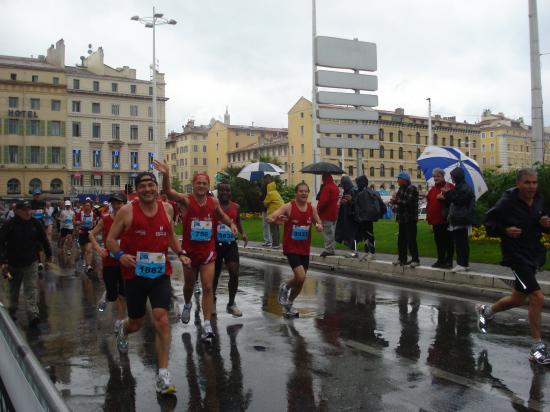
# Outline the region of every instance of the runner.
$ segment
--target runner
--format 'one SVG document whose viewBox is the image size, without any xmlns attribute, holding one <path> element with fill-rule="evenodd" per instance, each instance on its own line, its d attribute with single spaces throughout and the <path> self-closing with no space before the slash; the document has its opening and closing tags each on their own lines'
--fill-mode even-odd
<svg viewBox="0 0 550 412">
<path fill-rule="evenodd" d="M 316 209 L 312 207 L 308 199 L 310 191 L 309 187 L 306 183 L 302 182 L 295 187 L 295 199 L 288 203 L 282 206 L 268 217 L 268 222 L 272 224 L 279 223 L 284 223 L 283 249 L 283 254 L 286 256 L 294 275 L 292 279 L 286 283 L 280 284 L 278 299 L 279 303 L 284 306 L 284 316 L 287 318 L 294 318 L 300 315 L 293 307 L 293 303 L 296 297 L 300 294 L 306 275 L 309 265 L 309 261 L 311 238 L 311 233 L 310 226 L 314 223 L 317 230 L 322 233 L 323 227 Z"/>
<path fill-rule="evenodd" d="M 229 274 L 228 291 L 229 289 L 229 298 L 226 311 L 236 317 L 242 316 L 242 313 L 235 303 L 235 297 L 238 289 L 239 267 L 239 256 L 237 240 L 229 227 L 222 223 L 216 224 L 216 251 L 217 257 L 215 263 L 215 273 L 213 286 L 214 302 L 214 309 L 217 300 L 216 293 L 218 283 L 221 273 L 222 267 L 224 260 Z M 241 222 L 239 212 L 239 205 L 231 201 L 231 188 L 229 183 L 219 183 L 217 187 L 218 197 L 221 207 L 224 212 L 237 226 L 240 236 L 244 242 L 244 247 L 247 247 L 248 239 Z"/>
<path fill-rule="evenodd" d="M 518 171 L 516 187 L 505 191 L 499 201 L 487 212 L 486 221 L 487 234 L 501 237 L 502 260 L 501 264 L 510 267 L 516 279 L 512 294 L 502 298 L 493 305 L 478 305 L 477 310 L 479 331 L 487 334 L 487 324 L 496 313 L 523 305 L 526 299 L 529 298 L 529 309 L 528 314 L 533 342 L 528 359 L 539 364 L 550 364 L 550 357 L 541 336 L 541 313 L 544 300 L 544 296 L 535 277 L 537 269 L 544 265 L 546 257 L 546 251 L 541 242 L 542 232 L 550 233 L 550 218 L 544 204 L 543 197 L 537 193 L 537 170 L 528 168 Z"/>
<path fill-rule="evenodd" d="M 125 284 L 128 318 L 120 325 L 117 336 L 117 346 L 120 352 L 128 352 L 128 334 L 138 331 L 144 325 L 147 299 L 149 298 L 156 335 L 155 343 L 158 370 L 156 389 L 159 394 L 169 394 L 175 392 L 175 388 L 172 384 L 168 366 L 171 338 L 168 314 L 171 303 L 171 287 L 170 278 L 172 268 L 167 256 L 169 246 L 176 253 L 184 267 L 191 262 L 180 246 L 171 222 L 173 211 L 171 206 L 158 200 L 158 186 L 155 176 L 149 172 L 141 172 L 135 178 L 134 185 L 137 192 L 137 200 L 122 207 L 117 213 L 107 237 L 107 247 L 120 264 Z M 120 237 L 120 245 L 116 242 Z"/>
<path fill-rule="evenodd" d="M 73 245 L 73 241 L 74 223 L 75 213 L 72 208 L 71 201 L 67 199 L 64 203 L 64 208 L 59 214 L 58 219 L 60 223 L 60 235 L 58 241 L 58 249 L 62 252 L 65 248 L 68 242 L 68 248 L 66 252 L 67 256 L 71 256 L 71 253 Z"/>
<path fill-rule="evenodd" d="M 40 189 L 35 189 L 30 203 L 32 210 L 32 217 L 40 222 L 40 223 L 45 231 L 46 227 L 44 223 L 45 209 L 45 202 L 40 198 L 42 193 Z M 38 262 L 38 271 L 42 272 L 44 268 L 44 253 L 42 249 L 39 249 Z"/>
<path fill-rule="evenodd" d="M 90 276 L 93 272 L 92 264 L 93 252 L 89 237 L 89 233 L 97 223 L 97 219 L 96 215 L 92 209 L 93 205 L 91 199 L 86 198 L 79 213 L 76 214 L 75 223 L 79 230 L 78 242 L 81 250 L 81 255 L 83 259 L 83 266 L 85 269 L 87 275 Z"/>
<path fill-rule="evenodd" d="M 102 234 L 103 243 L 105 243 L 110 229 L 117 213 L 126 203 L 127 200 L 125 195 L 121 193 L 115 193 L 110 196 L 109 201 L 112 207 L 112 214 L 107 213 L 103 215 L 95 227 L 89 233 L 89 238 L 91 243 L 98 254 L 102 258 L 103 278 L 106 290 L 106 299 L 110 302 L 116 302 L 116 318 L 114 330 L 116 335 L 126 313 L 126 305 L 124 289 L 124 283 L 122 277 L 119 263 L 114 258 L 110 256 L 106 247 L 101 247 L 97 241 L 96 236 Z"/>
<path fill-rule="evenodd" d="M 43 223 L 45 228 L 46 234 L 51 245 L 52 231 L 53 233 L 53 217 L 54 209 L 49 201 L 46 201 L 44 210 Z"/>
<path fill-rule="evenodd" d="M 216 199 L 208 194 L 210 181 L 207 174 L 196 174 L 193 178 L 193 193 L 186 195 L 173 190 L 170 186 L 169 168 L 166 164 L 155 161 L 154 165 L 163 175 L 163 189 L 169 198 L 183 205 L 187 210 L 183 223 L 183 230 L 182 246 L 188 253 L 191 260 L 191 268 L 184 268 L 184 298 L 185 302 L 180 319 L 185 324 L 189 323 L 192 305 L 191 300 L 197 275 L 199 272 L 202 285 L 202 305 L 204 324 L 201 339 L 207 343 L 211 343 L 215 336 L 210 323 L 213 309 L 213 284 L 216 255 L 215 240 L 213 230 L 213 223 L 218 221 L 229 226 L 233 234 L 237 235 L 238 229 L 228 216 L 224 213 Z"/>
</svg>

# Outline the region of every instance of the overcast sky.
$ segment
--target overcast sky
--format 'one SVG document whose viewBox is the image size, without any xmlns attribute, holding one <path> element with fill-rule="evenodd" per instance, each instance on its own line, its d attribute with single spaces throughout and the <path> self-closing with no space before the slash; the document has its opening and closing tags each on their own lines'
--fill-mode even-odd
<svg viewBox="0 0 550 412">
<path fill-rule="evenodd" d="M 157 27 L 157 58 L 167 83 L 167 130 L 181 131 L 181 127 L 190 117 L 200 124 L 206 124 L 213 117 L 220 118 L 228 105 L 232 124 L 252 124 L 273 127 L 286 127 L 288 111 L 301 95 L 311 99 L 311 0 L 159 0 L 155 3 L 144 0 L 58 0 L 28 0 L 23 3 L 13 0 L 0 0 L 0 54 L 22 56 L 45 54 L 50 44 L 63 37 L 66 45 L 66 64 L 74 66 L 86 52 L 88 44 L 104 47 L 106 64 L 115 67 L 126 65 L 136 69 L 140 79 L 148 79 L 152 55 L 152 32 L 129 18 L 133 15 L 151 16 L 153 4 L 167 17 L 178 20 L 177 26 Z M 317 34 L 373 42 L 378 46 L 379 108 L 387 111 L 404 106 L 406 114 L 427 115 L 426 97 L 432 97 L 433 112 L 471 122 L 478 121 L 483 109 L 488 108 L 515 118 L 522 116 L 530 123 L 530 92 L 528 0 L 317 0 Z M 541 53 L 550 52 L 550 2 L 538 0 Z M 541 57 L 545 125 L 550 127 L 550 55 Z"/>
</svg>

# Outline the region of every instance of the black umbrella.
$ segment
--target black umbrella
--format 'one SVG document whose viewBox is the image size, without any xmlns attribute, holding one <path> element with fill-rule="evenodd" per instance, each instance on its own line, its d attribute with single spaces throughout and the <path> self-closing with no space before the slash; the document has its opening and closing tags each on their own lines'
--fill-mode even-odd
<svg viewBox="0 0 550 412">
<path fill-rule="evenodd" d="M 319 162 L 308 165 L 301 169 L 301 173 L 321 174 L 325 174 L 340 175 L 346 173 L 339 166 L 326 162 Z"/>
</svg>

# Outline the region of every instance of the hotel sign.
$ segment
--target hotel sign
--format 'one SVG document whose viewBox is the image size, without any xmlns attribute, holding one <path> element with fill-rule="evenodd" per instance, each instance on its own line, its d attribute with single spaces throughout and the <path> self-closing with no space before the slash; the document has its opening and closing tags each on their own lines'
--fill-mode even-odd
<svg viewBox="0 0 550 412">
<path fill-rule="evenodd" d="M 13 110 L 8 110 L 8 117 L 27 118 L 38 118 L 38 113 L 35 111 L 14 110 Z"/>
</svg>

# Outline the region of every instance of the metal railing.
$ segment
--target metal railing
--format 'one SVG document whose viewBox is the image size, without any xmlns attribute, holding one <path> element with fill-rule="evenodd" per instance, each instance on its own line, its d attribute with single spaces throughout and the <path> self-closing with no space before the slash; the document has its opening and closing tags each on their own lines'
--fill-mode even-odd
<svg viewBox="0 0 550 412">
<path fill-rule="evenodd" d="M 68 407 L 40 363 L 35 356 L 10 317 L 6 309 L 0 303 L 0 412 L 7 411 L 53 411 L 60 412 L 71 411 Z"/>
</svg>

